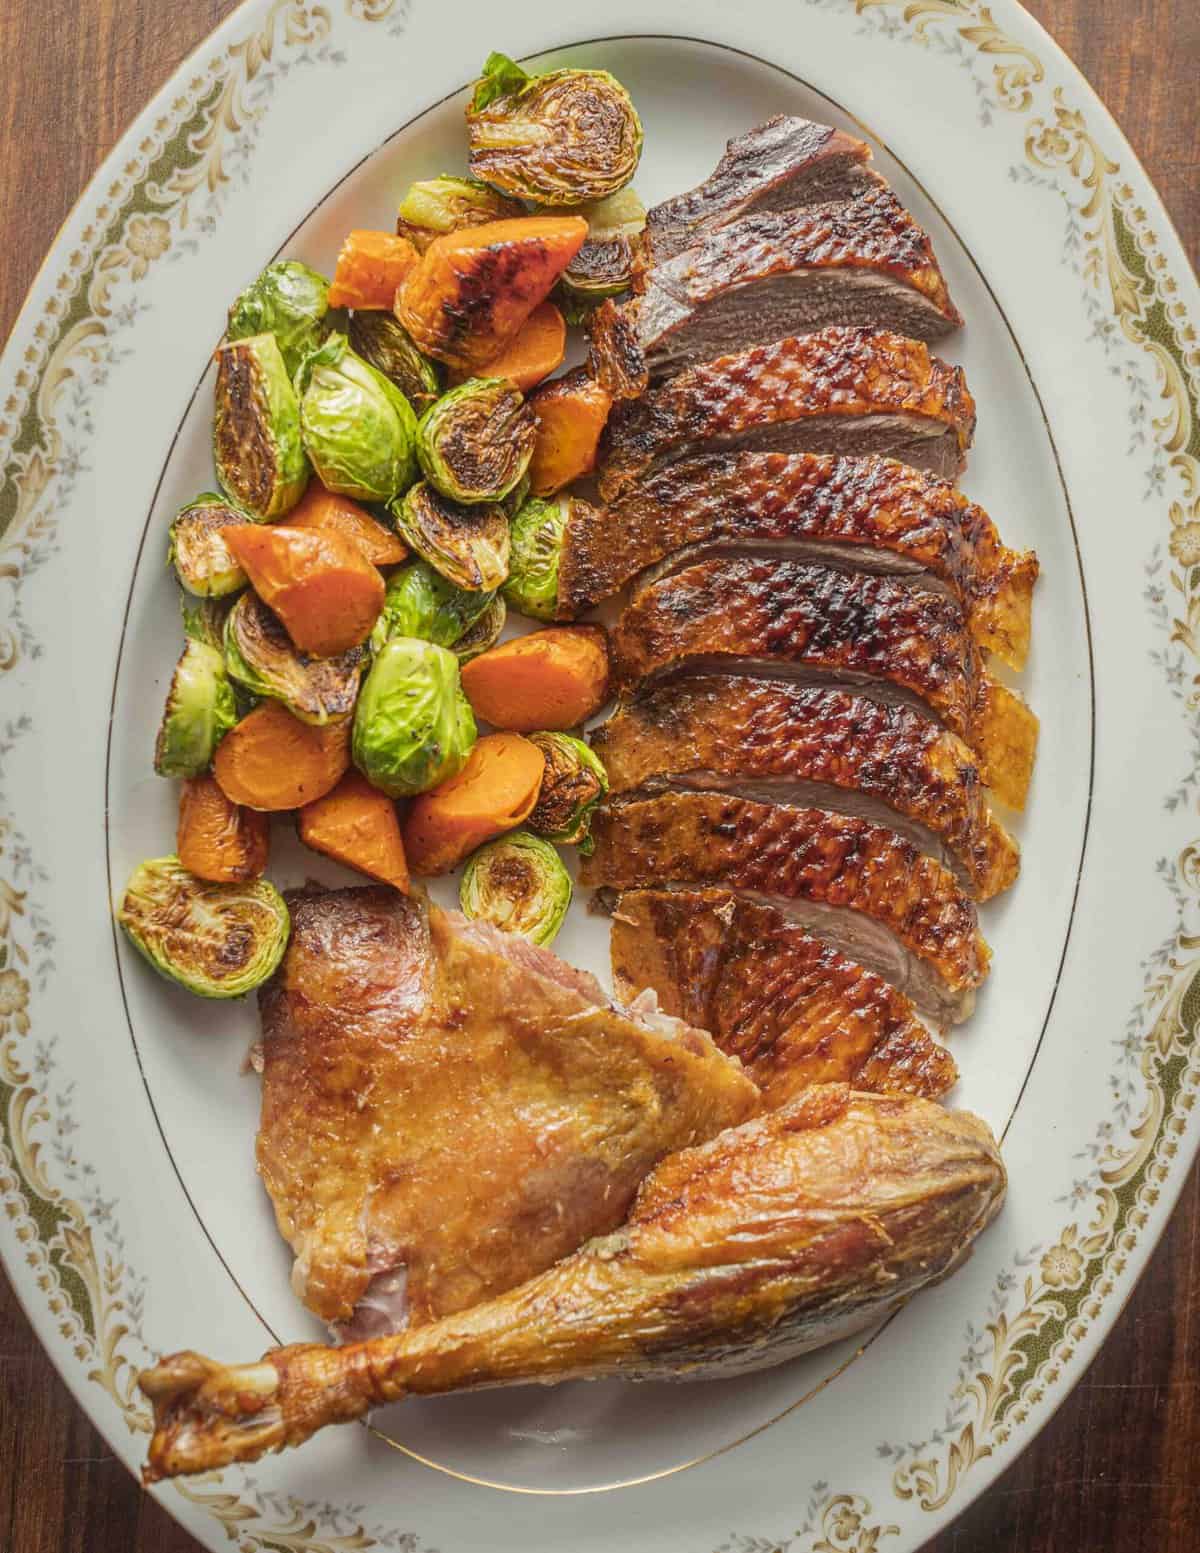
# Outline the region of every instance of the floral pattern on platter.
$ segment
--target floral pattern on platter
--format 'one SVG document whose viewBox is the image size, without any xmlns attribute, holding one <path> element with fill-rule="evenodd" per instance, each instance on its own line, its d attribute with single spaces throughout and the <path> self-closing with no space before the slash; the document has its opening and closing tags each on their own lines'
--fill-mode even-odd
<svg viewBox="0 0 1200 1553">
<path fill-rule="evenodd" d="M 9 396 L 0 406 L 0 581 L 10 604 L 0 631 L 0 675 L 38 657 L 38 644 L 21 612 L 21 583 L 54 556 L 57 514 L 68 504 L 91 429 L 88 400 L 126 350 L 123 337 L 144 310 L 136 289 L 153 266 L 192 253 L 215 231 L 224 187 L 249 175 L 258 127 L 278 82 L 292 70 L 343 64 L 328 10 L 296 0 L 271 0 L 259 26 L 198 70 L 102 195 L 38 320 Z M 1048 93 L 1046 67 L 1027 47 L 1007 37 L 980 0 L 807 0 L 826 9 L 854 9 L 863 29 L 936 52 L 972 74 L 983 124 L 1004 113 L 1025 115 L 1024 159 L 1011 176 L 1059 196 L 1065 208 L 1067 260 L 1079 275 L 1093 338 L 1129 387 L 1132 449 L 1146 456 L 1148 501 L 1167 506 L 1168 532 L 1149 562 L 1146 600 L 1166 640 L 1153 657 L 1190 719 L 1200 757 L 1200 364 L 1196 332 L 1132 188 L 1057 87 Z M 947 1504 L 971 1468 L 1007 1444 L 1056 1383 L 1114 1289 L 1172 1167 L 1200 1082 L 1195 1031 L 1200 1018 L 1200 845 L 1157 867 L 1177 909 L 1175 929 L 1145 961 L 1145 990 L 1117 1046 L 1114 1113 L 1098 1122 L 1085 1173 L 1062 1196 L 1067 1219 L 1053 1244 L 1031 1248 L 998 1275 L 981 1329 L 971 1325 L 944 1419 L 922 1443 L 881 1446 L 897 1497 L 931 1512 Z M 147 1431 L 150 1418 L 133 1382 L 149 1352 L 141 1331 L 146 1289 L 127 1263 L 114 1205 L 73 1148 L 70 1085 L 59 1075 L 54 1046 L 35 1029 L 36 992 L 53 966 L 54 935 L 38 893 L 47 883 L 13 821 L 0 817 L 0 1207 L 66 1345 L 135 1433 Z M 247 1473 L 233 1492 L 227 1474 L 175 1485 L 187 1502 L 211 1515 L 240 1553 L 346 1553 L 377 1548 L 421 1553 L 415 1533 L 370 1524 L 365 1506 L 309 1504 L 273 1493 Z M 900 1528 L 877 1519 L 867 1499 L 817 1483 L 801 1526 L 782 1540 L 733 1534 L 715 1553 L 877 1553 Z M 344 0 L 344 16 L 403 33 L 412 0 Z M 5 755 L 32 727 L 22 718 L 0 733 L 0 784 Z M 1196 796 L 1194 772 L 1165 800 L 1170 808 Z"/>
</svg>

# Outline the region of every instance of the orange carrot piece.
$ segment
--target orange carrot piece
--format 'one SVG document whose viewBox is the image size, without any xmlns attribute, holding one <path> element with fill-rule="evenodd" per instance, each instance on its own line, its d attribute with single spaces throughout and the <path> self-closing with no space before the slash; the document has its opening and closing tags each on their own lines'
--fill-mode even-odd
<svg viewBox="0 0 1200 1553">
<path fill-rule="evenodd" d="M 269 822 L 264 814 L 240 806 L 230 801 L 212 776 L 206 775 L 184 781 L 181 791 L 177 835 L 177 855 L 184 868 L 201 879 L 216 882 L 237 882 L 260 878 L 266 868 L 269 852 Z"/>
<path fill-rule="evenodd" d="M 568 484 L 593 470 L 596 463 L 598 444 L 613 402 L 610 393 L 590 376 L 586 368 L 580 367 L 549 383 L 544 384 L 531 396 L 529 402 L 537 422 L 533 455 L 529 468 L 531 493 L 538 496 L 552 495 Z"/>
<path fill-rule="evenodd" d="M 247 574 L 256 593 L 279 617 L 297 649 L 316 657 L 334 657 L 362 643 L 369 635 L 382 608 L 385 595 L 383 579 L 355 542 L 327 529 L 297 528 L 279 524 L 244 524 L 222 529 L 222 537 Z"/>
<path fill-rule="evenodd" d="M 348 307 L 358 310 L 384 310 L 392 307 L 396 292 L 420 260 L 412 242 L 391 232 L 363 229 L 350 231 L 340 251 L 328 297 L 330 307 Z"/>
<path fill-rule="evenodd" d="M 407 557 L 407 549 L 396 533 L 388 528 L 359 503 L 344 495 L 328 491 L 317 478 L 311 478 L 301 501 L 287 513 L 287 527 L 292 528 L 308 528 L 338 533 L 355 544 L 369 562 L 378 567 L 399 564 Z"/>
<path fill-rule="evenodd" d="M 455 367 L 474 372 L 505 350 L 586 239 L 587 223 L 580 217 L 524 217 L 493 222 L 448 232 L 430 244 L 398 293 L 394 312 L 422 351 Z"/>
<path fill-rule="evenodd" d="M 409 886 L 409 872 L 395 803 L 357 771 L 350 769 L 331 792 L 300 809 L 297 821 L 300 838 L 307 846 L 347 866 L 407 893 Z"/>
<path fill-rule="evenodd" d="M 412 872 L 423 877 L 447 873 L 484 842 L 520 824 L 535 807 L 546 765 L 541 750 L 516 733 L 502 732 L 484 736 L 476 742 L 463 769 L 436 788 L 417 797 L 412 803 L 404 826 L 405 847 Z"/>
<path fill-rule="evenodd" d="M 477 716 L 496 727 L 522 732 L 571 729 L 599 710 L 608 696 L 609 663 L 605 632 L 595 625 L 544 629 L 517 637 L 489 650 L 462 666 L 461 684 Z"/>
<path fill-rule="evenodd" d="M 260 811 L 275 812 L 299 808 L 323 796 L 335 787 L 350 766 L 351 719 L 316 727 L 299 721 L 280 702 L 263 701 L 223 738 L 214 757 L 213 774 L 223 793 L 233 803 Z"/>
<path fill-rule="evenodd" d="M 565 354 L 566 326 L 562 313 L 552 302 L 544 301 L 535 308 L 516 335 L 498 355 L 479 369 L 480 376 L 509 379 L 522 393 L 527 392 L 558 368 Z M 451 371 L 451 382 L 465 381 L 470 372 Z"/>
</svg>

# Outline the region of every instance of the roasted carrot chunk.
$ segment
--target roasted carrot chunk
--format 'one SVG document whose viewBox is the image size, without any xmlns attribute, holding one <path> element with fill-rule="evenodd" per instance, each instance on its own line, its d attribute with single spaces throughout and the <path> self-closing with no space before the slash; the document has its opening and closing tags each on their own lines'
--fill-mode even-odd
<svg viewBox="0 0 1200 1553">
<path fill-rule="evenodd" d="M 521 732 L 570 729 L 596 712 L 607 700 L 609 672 L 608 654 L 604 629 L 594 626 L 549 628 L 518 637 L 493 648 L 462 666 L 462 686 L 477 716 L 496 727 Z"/>
<path fill-rule="evenodd" d="M 311 479 L 303 498 L 287 515 L 287 527 L 292 528 L 308 528 L 337 533 L 354 543 L 370 563 L 377 567 L 394 565 L 403 561 L 409 552 L 396 534 L 377 519 L 363 506 L 349 497 L 329 491 L 316 479 Z"/>
<path fill-rule="evenodd" d="M 532 494 L 547 497 L 595 468 L 598 444 L 612 405 L 612 396 L 581 366 L 550 383 L 544 384 L 529 398 L 536 420 L 534 451 L 529 470 Z"/>
<path fill-rule="evenodd" d="M 397 295 L 395 314 L 423 352 L 458 368 L 475 372 L 506 349 L 587 237 L 587 223 L 581 217 L 529 217 L 492 222 L 446 233 L 431 243 Z"/>
<path fill-rule="evenodd" d="M 409 872 L 395 803 L 352 768 L 329 793 L 300 809 L 297 822 L 300 838 L 307 846 L 369 876 L 391 884 L 404 893 L 409 889 Z"/>
<path fill-rule="evenodd" d="M 565 353 L 566 325 L 562 314 L 554 304 L 547 301 L 537 306 L 508 345 L 494 358 L 479 369 L 480 376 L 509 379 L 521 392 L 526 392 L 542 381 L 561 364 Z M 462 381 L 470 374 L 463 372 L 451 372 L 451 379 Z"/>
<path fill-rule="evenodd" d="M 512 732 L 489 734 L 477 740 L 462 771 L 413 801 L 404 825 L 405 848 L 413 873 L 426 876 L 448 873 L 471 852 L 486 841 L 522 823 L 536 804 L 545 768 L 544 755 L 533 743 Z"/>
<path fill-rule="evenodd" d="M 348 307 L 358 310 L 391 309 L 397 290 L 419 261 L 419 255 L 411 242 L 392 233 L 373 230 L 354 230 L 349 233 L 340 251 L 328 298 L 330 307 Z"/>
<path fill-rule="evenodd" d="M 362 643 L 370 633 L 381 610 L 386 592 L 382 577 L 353 541 L 331 530 L 264 524 L 245 524 L 222 529 L 222 537 L 247 574 L 257 595 L 277 614 L 298 650 L 316 657 L 334 657 Z"/>
<path fill-rule="evenodd" d="M 232 803 L 267 812 L 298 809 L 331 791 L 350 767 L 350 719 L 317 727 L 299 721 L 277 701 L 263 701 L 223 738 L 214 758 L 213 774 L 223 793 Z"/>
<path fill-rule="evenodd" d="M 216 882 L 236 882 L 259 878 L 266 868 L 269 852 L 269 822 L 265 815 L 232 803 L 212 776 L 204 775 L 184 781 L 181 792 L 177 836 L 177 855 L 184 868 L 201 879 Z"/>
</svg>

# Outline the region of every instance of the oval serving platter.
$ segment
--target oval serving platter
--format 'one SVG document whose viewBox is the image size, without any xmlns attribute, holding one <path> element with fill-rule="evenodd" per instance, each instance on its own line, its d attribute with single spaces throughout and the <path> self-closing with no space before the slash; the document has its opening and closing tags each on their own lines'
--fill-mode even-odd
<svg viewBox="0 0 1200 1553">
<path fill-rule="evenodd" d="M 83 1406 L 131 1467 L 142 1459 L 149 1417 L 134 1376 L 156 1354 L 186 1345 L 233 1360 L 319 1332 L 288 1290 L 288 1258 L 252 1167 L 258 1089 L 240 1068 L 257 1023 L 252 1003 L 214 1009 L 155 979 L 112 936 L 109 901 L 139 858 L 164 852 L 174 828 L 174 790 L 151 774 L 149 751 L 178 641 L 177 595 L 163 562 L 169 517 L 210 480 L 210 360 L 230 298 L 277 252 L 328 270 L 349 226 L 387 225 L 409 180 L 463 164 L 462 90 L 488 50 L 609 68 L 630 88 L 647 130 L 637 189 L 649 203 L 705 177 L 728 137 L 780 110 L 831 122 L 869 138 L 881 170 L 930 233 L 968 327 L 943 353 L 964 366 L 980 415 L 964 489 L 992 512 L 1009 544 L 1036 548 L 1042 563 L 1025 691 L 1043 722 L 1038 768 L 1022 827 L 1023 878 L 983 922 L 997 959 L 976 1017 L 950 1040 L 964 1076 L 953 1096 L 1002 1132 L 1011 1182 L 1006 1207 L 965 1268 L 866 1338 L 751 1377 L 693 1386 L 580 1384 L 402 1404 L 281 1457 L 155 1490 L 204 1545 L 252 1550 L 612 1548 L 700 1553 L 914 1550 L 1027 1445 L 1105 1336 L 1161 1230 L 1197 1144 L 1191 1113 L 1200 1062 L 1193 692 L 1200 651 L 1200 296 L 1162 207 L 1117 129 L 1068 61 L 1013 1 L 809 0 L 797 5 L 614 4 L 602 39 L 584 6 L 442 9 L 420 0 L 353 0 L 319 9 L 291 0 L 248 0 L 181 70 L 126 135 L 68 220 L 31 293 L 0 366 L 0 1202 L 0 1254 L 33 1323 Z M 555 948 L 604 977 L 608 926 L 576 903 Z M 281 883 L 340 876 L 310 853 L 281 845 L 271 871 Z"/>
</svg>

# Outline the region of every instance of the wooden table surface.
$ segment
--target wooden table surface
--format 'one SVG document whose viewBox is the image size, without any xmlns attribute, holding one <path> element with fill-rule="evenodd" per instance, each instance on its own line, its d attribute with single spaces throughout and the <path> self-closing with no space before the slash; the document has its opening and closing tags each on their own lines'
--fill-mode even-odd
<svg viewBox="0 0 1200 1553">
<path fill-rule="evenodd" d="M 1200 1176 L 1193 1172 L 1168 1232 L 1103 1352 L 1035 1444 L 954 1526 L 928 1544 L 929 1553 L 1194 1553 L 1200 1541 Z M 0 5 L 0 57 L 5 69 L 0 101 L 0 229 L 4 234 L 4 261 L 0 266 L 0 338 L 6 338 L 33 275 L 82 187 L 129 120 L 193 46 L 234 6 L 231 0 L 4 0 Z M 81 1413 L 44 1355 L 0 1273 L 0 1553 L 196 1553 L 197 1546 L 136 1484 Z M 1111 108 L 1165 199 L 1194 263 L 1200 246 L 1200 130 L 1195 79 L 1200 66 L 1200 7 L 1195 0 L 1036 0 L 1030 8 L 1078 63 Z"/>
</svg>

